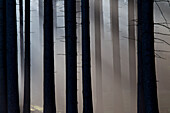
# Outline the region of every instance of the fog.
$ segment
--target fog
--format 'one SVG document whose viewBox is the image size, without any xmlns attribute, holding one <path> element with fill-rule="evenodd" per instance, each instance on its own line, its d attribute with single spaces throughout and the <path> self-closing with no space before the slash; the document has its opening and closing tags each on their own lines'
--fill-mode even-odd
<svg viewBox="0 0 170 113">
<path fill-rule="evenodd" d="M 40 21 L 44 18 L 40 18 L 39 13 L 39 0 L 32 0 L 31 3 L 31 109 L 32 113 L 41 113 L 43 110 L 43 37 L 43 33 L 40 26 L 43 26 Z M 103 0 L 102 2 L 103 6 L 101 18 L 101 22 L 102 26 L 101 31 L 101 59 L 102 71 L 101 69 L 102 81 L 101 86 L 103 106 L 103 113 L 117 113 L 114 108 L 116 103 L 113 98 L 114 92 L 113 87 L 116 85 L 113 81 L 113 53 L 111 36 L 110 23 L 110 0 Z M 64 1 L 57 0 L 56 5 L 56 15 L 54 27 L 54 37 L 55 73 L 55 80 L 56 102 L 57 113 L 66 113 L 66 92 L 65 85 L 66 87 L 65 77 L 65 41 L 64 37 L 65 33 L 64 28 Z M 170 113 L 170 87 L 169 82 L 170 78 L 169 73 L 170 75 L 170 42 L 169 35 L 155 34 L 155 41 L 156 63 L 156 68 L 158 91 L 158 95 L 159 107 L 160 113 Z M 121 113 L 131 113 L 130 98 L 130 86 L 129 63 L 129 54 L 128 50 L 129 46 L 128 41 L 128 0 L 119 0 L 119 29 L 120 49 L 121 77 L 121 86 L 119 86 L 122 93 L 122 105 L 116 109 L 121 109 L 124 111 Z M 101 109 L 96 106 L 96 86 L 96 72 L 95 51 L 94 16 L 94 0 L 90 0 L 90 17 L 91 39 L 91 63 L 92 81 L 93 103 L 94 113 L 97 113 L 95 109 Z M 77 8 L 77 56 L 78 63 L 77 66 L 77 73 L 78 78 L 77 82 L 78 86 L 77 88 L 78 100 L 78 109 L 79 113 L 82 113 L 83 108 L 82 91 L 82 87 L 81 54 L 81 17 L 80 8 Z M 164 2 L 162 3 L 158 3 L 159 7 L 155 3 L 154 12 L 154 23 L 165 23 L 167 20 L 167 25 L 169 25 L 170 16 L 169 13 L 170 8 L 168 3 Z M 19 75 L 19 83 L 20 105 L 22 109 L 23 91 L 23 75 L 21 75 L 20 58 L 20 42 L 19 31 L 20 33 L 19 24 L 19 7 L 17 4 L 18 45 L 18 53 Z M 170 30 L 164 27 L 155 24 L 155 32 L 169 34 Z M 80 7 L 80 2 L 77 2 L 77 6 Z M 134 20 L 134 25 L 138 25 L 137 24 Z M 133 100 L 137 100 L 135 96 Z M 137 105 L 132 107 L 136 108 Z M 161 11 L 164 13 L 162 15 Z M 137 92 L 132 92 L 135 94 Z M 161 10 L 160 12 L 159 6 Z M 163 40 L 159 40 L 159 38 Z M 136 40 L 133 41 L 137 42 Z M 137 50 L 136 53 L 137 56 Z"/>
</svg>

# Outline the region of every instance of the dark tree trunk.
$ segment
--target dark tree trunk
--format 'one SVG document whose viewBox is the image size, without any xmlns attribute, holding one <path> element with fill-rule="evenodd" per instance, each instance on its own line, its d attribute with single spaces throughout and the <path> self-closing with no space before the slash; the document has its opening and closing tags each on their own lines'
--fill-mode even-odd
<svg viewBox="0 0 170 113">
<path fill-rule="evenodd" d="M 137 110 L 136 109 L 137 106 L 136 101 L 137 96 L 135 95 L 137 94 L 136 89 L 136 53 L 135 49 L 136 51 L 135 46 L 135 30 L 134 17 L 135 17 L 134 13 L 135 13 L 134 9 L 135 3 L 134 5 L 135 0 L 129 0 L 128 3 L 128 20 L 129 28 L 128 26 L 129 38 L 129 66 L 130 82 L 130 107 L 131 113 L 136 113 Z"/>
<path fill-rule="evenodd" d="M 76 45 L 77 47 L 76 27 L 76 0 L 65 0 L 65 28 L 66 46 L 66 113 L 76 113 L 78 112 L 77 105 L 77 49 Z"/>
<path fill-rule="evenodd" d="M 44 113 L 56 113 L 55 95 L 54 75 L 54 55 L 53 38 L 53 0 L 44 0 Z"/>
<path fill-rule="evenodd" d="M 19 107 L 19 101 L 18 84 L 18 72 L 17 55 L 17 34 L 16 17 L 16 1 L 14 0 L 6 0 L 6 34 L 6 45 L 7 69 L 7 80 L 8 104 L 8 113 L 18 113 L 20 112 Z"/>
<path fill-rule="evenodd" d="M 123 111 L 123 97 L 122 93 L 121 76 L 121 71 L 120 54 L 120 50 L 119 33 L 119 19 L 118 4 L 118 0 L 110 0 L 110 8 L 111 24 L 111 34 L 113 49 L 113 80 L 114 84 L 113 88 L 114 87 L 113 99 L 114 107 L 113 105 L 115 113 L 121 113 L 125 112 Z M 122 107 L 120 107 L 121 105 Z"/>
<path fill-rule="evenodd" d="M 144 101 L 146 110 L 145 113 L 159 113 L 158 107 L 157 92 L 156 78 L 155 65 L 154 47 L 154 33 L 153 16 L 153 0 L 142 0 L 142 6 L 141 10 L 142 14 L 142 20 L 143 20 L 141 24 L 142 30 L 141 32 L 142 36 L 142 64 L 143 78 L 144 96 Z"/>
<path fill-rule="evenodd" d="M 24 54 L 23 40 L 23 0 L 19 0 L 19 4 L 20 18 L 20 42 L 21 56 L 21 75 L 23 75 L 23 63 L 24 57 L 23 52 Z"/>
<path fill-rule="evenodd" d="M 103 99 L 102 84 L 102 66 L 101 61 L 102 63 L 101 58 L 101 17 L 102 1 L 100 0 L 94 0 L 94 17 L 95 33 L 95 66 L 96 70 L 95 68 L 96 76 L 96 105 L 95 112 L 98 113 L 103 113 Z"/>
<path fill-rule="evenodd" d="M 24 68 L 25 66 L 24 81 L 24 102 L 23 109 L 23 113 L 30 113 L 30 0 L 26 0 L 25 3 L 25 15 L 26 13 L 25 18 L 25 64 Z"/>
<path fill-rule="evenodd" d="M 4 8 L 5 4 L 5 0 L 0 0 L 0 113 L 7 113 L 7 83 L 6 68 L 6 48 L 5 50 L 6 46 L 5 33 L 4 34 L 5 30 L 5 6 Z"/>
<path fill-rule="evenodd" d="M 142 58 L 142 9 L 141 11 L 142 5 L 142 0 L 138 0 L 138 37 L 137 42 L 138 40 L 137 45 L 138 53 L 137 51 L 138 55 L 138 84 L 137 88 L 138 86 L 137 97 L 137 112 L 140 113 L 146 113 L 145 110 L 144 99 L 144 95 L 143 80 L 143 75 L 142 64 L 143 66 L 142 61 L 143 63 Z"/>
<path fill-rule="evenodd" d="M 83 81 L 83 113 L 93 113 L 92 95 L 91 76 L 91 69 L 90 52 L 90 27 L 89 18 L 90 20 L 89 15 L 89 0 L 81 0 L 82 8 L 82 59 Z"/>
</svg>

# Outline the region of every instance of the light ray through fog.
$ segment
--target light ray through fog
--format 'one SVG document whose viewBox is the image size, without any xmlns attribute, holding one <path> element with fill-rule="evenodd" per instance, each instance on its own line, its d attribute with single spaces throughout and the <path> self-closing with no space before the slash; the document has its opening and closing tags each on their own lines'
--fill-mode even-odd
<svg viewBox="0 0 170 113">
<path fill-rule="evenodd" d="M 103 6 L 102 12 L 98 9 L 94 9 L 94 0 L 91 0 L 90 14 L 91 36 L 91 57 L 92 81 L 93 99 L 94 109 L 97 104 L 96 79 L 96 73 L 95 68 L 98 60 L 94 53 L 96 52 L 95 48 L 94 11 L 96 10 L 100 13 L 101 19 L 100 23 L 101 29 L 101 63 L 102 67 L 100 71 L 102 72 L 102 82 L 101 91 L 103 95 L 102 97 L 104 113 L 114 113 L 114 104 L 112 99 L 113 97 L 114 91 L 113 87 L 116 85 L 113 81 L 113 54 L 111 38 L 110 23 L 110 0 L 102 0 Z M 31 99 L 32 109 L 33 113 L 37 113 L 42 112 L 43 102 L 43 16 L 41 10 L 43 10 L 43 6 L 39 8 L 40 4 L 38 3 L 42 0 L 32 0 L 31 3 L 31 93 Z M 58 113 L 66 113 L 66 91 L 65 78 L 66 80 L 65 71 L 65 47 L 64 14 L 64 1 L 57 0 L 56 7 L 56 31 L 54 39 L 55 55 L 55 69 L 56 101 L 57 109 Z M 130 113 L 130 82 L 129 67 L 128 38 L 123 37 L 128 37 L 128 0 L 119 0 L 119 17 L 120 53 L 121 71 L 122 77 L 121 79 L 122 85 L 121 89 L 123 93 L 123 102 L 119 109 L 125 109 L 125 113 Z M 170 56 L 169 52 L 160 52 L 157 54 L 166 59 L 164 60 L 156 57 L 156 64 L 158 91 L 158 96 L 160 108 L 160 113 L 169 113 L 170 111 L 169 104 L 170 106 L 170 96 L 169 98 L 170 90 L 169 84 L 170 76 L 169 77 L 170 69 Z M 81 41 L 79 38 L 82 36 L 78 36 L 78 44 L 80 44 L 78 48 L 79 51 L 78 56 L 79 65 L 78 70 L 78 87 L 78 96 L 79 113 L 82 111 L 82 96 L 81 75 Z M 169 7 L 167 3 L 159 3 L 163 13 L 169 24 L 170 22 Z M 155 15 L 154 15 L 156 23 L 162 23 L 165 21 L 160 13 L 159 9 L 155 4 Z M 163 43 L 155 43 L 155 50 L 169 50 L 170 46 Z M 22 87 L 23 79 L 21 79 L 21 69 L 19 66 L 19 81 L 20 95 L 21 101 L 22 99 L 23 91 Z M 168 29 L 159 26 L 155 26 L 155 32 L 170 34 Z M 166 42 L 170 42 L 169 36 L 164 36 L 159 34 L 155 34 L 155 37 L 160 38 L 166 41 Z M 19 43 L 20 36 L 18 35 L 18 50 L 18 54 L 20 54 L 20 41 Z M 19 8 L 17 5 L 17 20 L 19 20 Z M 18 28 L 18 34 L 19 34 L 20 30 L 19 25 L 19 21 L 17 21 Z M 18 64 L 20 64 L 20 55 L 18 55 Z M 81 35 L 80 29 L 77 34 Z M 22 101 L 19 102 L 22 107 Z M 25 17 L 25 13 L 23 16 Z M 98 25 L 95 26 L 98 27 Z M 136 100 L 136 98 L 133 99 Z"/>
</svg>

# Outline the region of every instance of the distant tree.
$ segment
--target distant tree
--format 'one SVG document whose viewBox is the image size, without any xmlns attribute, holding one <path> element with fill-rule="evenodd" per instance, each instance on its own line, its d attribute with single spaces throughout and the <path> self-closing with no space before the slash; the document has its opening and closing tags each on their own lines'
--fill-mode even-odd
<svg viewBox="0 0 170 113">
<path fill-rule="evenodd" d="M 21 89 L 20 93 L 21 95 L 20 100 L 21 98 L 20 103 L 21 101 L 21 106 L 20 107 L 22 112 L 23 102 L 23 94 L 24 90 L 23 92 L 24 88 L 24 39 L 23 24 L 23 0 L 19 0 L 19 5 L 20 19 L 20 23 L 19 21 L 20 25 L 20 35 L 19 33 L 20 37 L 20 57 L 21 65 L 20 63 L 21 68 L 20 66 L 21 70 L 21 83 L 20 81 L 21 85 L 20 87 Z"/>
<path fill-rule="evenodd" d="M 7 113 L 7 82 L 6 67 L 6 45 L 5 41 L 6 43 L 5 34 L 5 0 L 0 0 L 0 113 Z"/>
<path fill-rule="evenodd" d="M 19 101 L 18 84 L 18 72 L 17 55 L 17 34 L 16 17 L 16 0 L 6 0 L 6 5 L 5 3 L 6 11 L 6 45 L 6 57 L 7 65 L 6 63 L 7 71 L 6 69 L 7 75 L 7 85 L 8 105 L 8 113 L 18 113 L 20 112 L 19 107 Z"/>
<path fill-rule="evenodd" d="M 103 113 L 103 99 L 102 84 L 102 67 L 101 52 L 101 37 L 102 39 L 101 33 L 102 29 L 101 20 L 102 4 L 102 0 L 94 0 L 94 18 L 95 34 L 95 64 L 96 80 L 96 105 L 95 112 L 98 113 Z"/>
<path fill-rule="evenodd" d="M 90 23 L 89 18 L 90 20 L 89 15 L 89 0 L 81 0 L 82 8 L 82 59 L 83 81 L 83 113 L 93 113 L 92 95 L 91 76 L 91 69 L 90 52 Z"/>
<path fill-rule="evenodd" d="M 142 69 L 143 83 L 144 93 L 144 97 L 145 113 L 159 113 L 158 107 L 157 92 L 156 78 L 155 65 L 154 47 L 154 33 L 153 16 L 153 0 L 147 1 L 149 0 L 142 0 L 141 14 L 142 18 L 141 27 L 142 27 L 141 34 L 142 40 L 141 38 L 142 44 Z"/>
<path fill-rule="evenodd" d="M 53 28 L 54 34 L 53 32 L 55 38 L 56 36 L 56 21 L 57 23 L 56 16 L 57 15 L 56 8 L 56 4 L 57 0 L 53 0 Z"/>
<path fill-rule="evenodd" d="M 76 28 L 76 0 L 66 0 L 64 1 L 65 5 L 65 29 L 66 47 L 66 113 L 76 113 L 78 112 L 77 105 L 77 45 Z"/>
<path fill-rule="evenodd" d="M 77 70 L 77 74 L 78 88 L 77 87 L 78 91 L 78 112 L 82 112 L 83 110 L 83 101 L 82 94 L 83 96 L 82 92 L 83 90 L 82 85 L 83 87 L 82 80 L 82 66 L 81 68 L 82 64 L 82 30 L 81 19 L 82 21 L 81 17 L 82 13 L 81 12 L 81 4 L 80 0 L 76 0 L 76 12 L 77 28 L 77 66 L 78 64 Z"/>
<path fill-rule="evenodd" d="M 121 71 L 120 54 L 120 50 L 119 33 L 119 15 L 118 4 L 118 0 L 110 0 L 110 8 L 111 24 L 111 34 L 113 49 L 113 70 L 114 74 L 113 72 L 114 91 L 113 95 L 114 111 L 117 113 L 122 113 L 124 112 L 123 105 L 123 96 L 122 92 L 121 77 Z M 123 107 L 120 107 L 121 106 Z"/>
<path fill-rule="evenodd" d="M 39 32 L 41 47 L 42 45 L 43 40 L 42 42 L 43 39 L 43 22 L 44 24 L 43 20 L 44 14 L 43 4 L 43 0 L 39 0 L 39 28 L 40 34 Z"/>
<path fill-rule="evenodd" d="M 57 16 L 56 18 L 57 14 L 56 7 L 57 0 L 53 0 L 53 42 L 56 43 L 56 38 L 57 34 L 56 36 L 57 30 L 57 25 L 56 27 L 57 20 Z M 57 65 L 56 67 L 57 64 L 56 59 L 56 55 L 54 51 L 54 77 L 55 76 L 57 75 L 56 71 L 57 69 Z M 57 101 L 56 102 L 56 111 L 59 111 L 58 103 L 59 105 L 60 101 L 59 102 L 57 96 L 55 97 Z M 56 49 L 56 44 L 54 44 L 54 50 L 55 52 L 56 50 L 55 47 Z M 54 88 L 56 89 L 55 92 L 56 94 L 58 92 L 56 87 Z"/>
<path fill-rule="evenodd" d="M 128 3 L 128 21 L 129 27 L 128 25 L 129 41 L 129 66 L 130 82 L 130 107 L 131 113 L 136 113 L 136 97 L 137 99 L 136 93 L 137 95 L 136 86 L 136 52 L 135 41 L 136 43 L 135 38 L 135 26 L 134 22 L 135 24 L 134 18 L 135 20 L 135 14 L 134 16 L 135 12 L 134 8 L 135 6 L 135 0 L 129 0 Z"/>
<path fill-rule="evenodd" d="M 25 71 L 24 76 L 25 74 L 24 79 L 24 102 L 23 109 L 23 113 L 30 113 L 30 0 L 26 0 L 25 3 L 25 15 L 26 13 L 25 18 L 25 67 L 24 65 L 25 69 L 24 67 L 25 70 L 24 73 Z"/>
<path fill-rule="evenodd" d="M 54 55 L 53 38 L 53 0 L 44 0 L 44 113 L 56 113 L 55 95 L 54 75 Z"/>
</svg>

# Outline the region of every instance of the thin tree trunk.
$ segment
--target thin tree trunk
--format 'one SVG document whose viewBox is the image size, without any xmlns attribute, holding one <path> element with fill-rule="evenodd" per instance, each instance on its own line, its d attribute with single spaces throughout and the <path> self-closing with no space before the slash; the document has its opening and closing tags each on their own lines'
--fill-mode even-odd
<svg viewBox="0 0 170 113">
<path fill-rule="evenodd" d="M 5 4 L 5 0 L 0 0 L 0 113 L 7 113 L 7 83 L 6 68 L 6 48 L 5 50 L 6 46 L 5 33 L 4 34 L 5 30 L 5 6 L 4 8 Z"/>
<path fill-rule="evenodd" d="M 56 113 L 55 95 L 54 75 L 54 55 L 53 38 L 53 0 L 44 0 L 44 113 Z"/>
<path fill-rule="evenodd" d="M 137 97 L 137 112 L 140 113 L 146 113 L 145 110 L 144 100 L 144 96 L 143 81 L 143 75 L 142 64 L 143 66 L 142 61 L 142 56 L 141 58 L 142 54 L 142 32 L 141 34 L 142 30 L 142 11 L 141 13 L 142 9 L 141 11 L 142 5 L 142 0 L 138 0 L 138 39 L 136 40 L 138 40 L 137 44 L 138 50 L 137 54 L 138 52 L 138 89 L 137 94 L 138 92 Z"/>
<path fill-rule="evenodd" d="M 119 33 L 119 15 L 118 4 L 118 0 L 110 0 L 110 8 L 111 24 L 111 34 L 113 49 L 113 70 L 114 74 L 113 77 L 114 87 L 113 85 L 114 89 L 113 97 L 114 109 L 115 113 L 122 113 L 124 112 L 123 101 L 122 87 L 121 82 L 121 71 L 120 54 L 120 50 Z"/>
<path fill-rule="evenodd" d="M 18 84 L 18 72 L 17 55 L 17 34 L 16 17 L 16 1 L 14 0 L 6 0 L 6 5 L 5 3 L 6 9 L 6 44 L 7 64 L 7 80 L 8 102 L 8 113 L 18 113 L 20 112 L 19 107 L 19 101 Z"/>
<path fill-rule="evenodd" d="M 131 113 L 136 113 L 137 110 L 136 109 L 137 106 L 136 101 L 137 96 L 135 95 L 137 94 L 136 89 L 136 53 L 135 49 L 136 51 L 135 46 L 135 31 L 134 16 L 135 18 L 134 13 L 135 13 L 134 8 L 134 0 L 129 0 L 128 3 L 128 21 L 129 27 L 128 25 L 129 39 L 129 66 L 130 82 L 130 107 Z"/>
<path fill-rule="evenodd" d="M 41 47 L 43 44 L 41 43 L 43 43 L 42 39 L 43 41 L 43 20 L 44 14 L 43 16 L 44 12 L 43 5 L 43 0 L 39 0 L 39 28 L 40 32 L 39 35 L 41 45 L 40 43 Z"/>
<path fill-rule="evenodd" d="M 82 67 L 79 66 L 82 66 L 82 54 L 81 56 L 82 52 L 82 39 L 80 38 L 82 38 L 81 34 L 82 36 L 81 31 L 82 27 L 81 22 L 82 18 L 81 20 L 81 2 L 80 0 L 76 0 L 76 12 L 77 28 L 77 58 L 78 56 L 77 61 L 78 59 L 77 63 L 78 67 L 77 70 L 77 81 L 78 89 L 77 87 L 78 91 L 77 90 L 78 98 L 78 112 L 83 112 L 83 106 L 82 91 L 82 85 L 83 87 L 82 80 Z"/>
<path fill-rule="evenodd" d="M 89 0 L 83 0 L 81 1 L 82 7 L 82 59 L 83 81 L 83 113 L 93 113 L 93 107 L 92 98 L 92 94 L 91 77 L 91 68 L 90 51 L 90 23 L 89 19 L 90 21 L 89 8 Z"/>
<path fill-rule="evenodd" d="M 30 113 L 30 0 L 26 0 L 25 3 L 25 15 L 26 13 L 25 18 L 25 64 L 24 68 L 25 66 L 24 81 L 24 102 L 23 109 L 23 113 Z"/>
<path fill-rule="evenodd" d="M 95 6 L 94 11 L 95 32 L 95 57 L 96 73 L 96 111 L 95 109 L 96 113 L 103 113 L 103 99 L 102 84 L 102 66 L 101 61 L 102 63 L 101 58 L 101 18 L 102 0 L 95 0 L 94 2 Z"/>
<path fill-rule="evenodd" d="M 66 113 L 76 113 L 78 112 L 77 105 L 77 46 L 76 48 L 77 44 L 76 29 L 76 0 L 65 0 L 65 28 L 66 46 Z"/>
<path fill-rule="evenodd" d="M 56 34 L 57 30 L 56 26 L 57 28 L 57 19 L 56 15 L 57 17 L 56 6 L 57 0 L 53 0 L 53 31 L 54 37 L 53 35 L 54 39 L 53 38 L 54 42 L 54 75 L 57 76 L 56 70 L 57 71 L 56 67 L 57 63 L 56 60 L 56 39 L 57 35 Z M 56 103 L 56 111 L 58 112 L 59 111 L 58 106 L 59 102 L 57 96 L 57 87 L 55 87 L 55 91 Z M 56 78 L 54 76 L 54 82 Z"/>
<path fill-rule="evenodd" d="M 23 64 L 24 66 L 23 62 L 24 58 L 23 52 L 24 54 L 23 40 L 23 0 L 19 0 L 19 4 L 20 18 L 20 42 L 21 56 L 21 75 L 23 75 Z"/>
<path fill-rule="evenodd" d="M 144 101 L 146 110 L 145 113 L 159 113 L 158 106 L 157 93 L 156 76 L 155 63 L 154 46 L 154 33 L 153 16 L 153 0 L 147 1 L 149 0 L 142 0 L 142 9 L 141 7 L 142 13 L 142 20 L 143 20 L 141 24 L 142 24 L 142 32 L 141 30 L 142 38 L 142 64 L 143 78 L 144 96 Z"/>
<path fill-rule="evenodd" d="M 43 36 L 44 32 L 43 30 L 44 28 L 44 5 L 43 0 L 39 0 L 39 5 L 38 3 L 39 7 L 38 6 L 39 10 L 39 44 L 40 42 L 39 47 L 39 52 L 40 50 L 39 54 L 40 53 L 39 57 L 41 60 L 40 65 L 39 63 L 40 67 L 40 76 L 38 77 L 40 80 L 40 84 L 44 83 L 43 82 L 44 68 L 44 60 L 43 62 L 44 55 L 43 57 L 44 53 L 44 46 L 43 48 L 44 43 L 43 45 L 44 39 L 44 34 Z M 43 106 L 43 100 L 40 101 L 42 102 L 39 102 L 40 105 Z M 43 92 L 43 86 L 40 87 L 41 90 L 39 91 Z M 41 96 L 43 97 L 43 93 Z M 41 98 L 40 96 L 39 100 Z"/>
<path fill-rule="evenodd" d="M 23 108 L 23 98 L 24 90 L 23 92 L 24 88 L 24 82 L 23 84 L 24 80 L 24 41 L 23 26 L 23 0 L 19 0 L 19 4 L 20 18 L 20 56 L 21 66 L 20 64 L 21 68 L 20 67 L 21 71 L 21 79 L 20 84 L 21 82 L 20 86 L 21 84 L 20 89 L 21 87 L 20 92 L 20 94 L 21 98 L 20 96 L 21 101 L 20 99 L 21 104 L 20 102 L 21 105 L 20 108 L 22 112 L 23 110 L 22 106 Z"/>
</svg>

